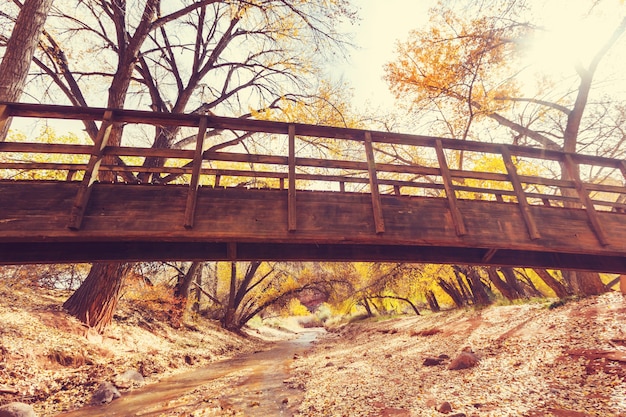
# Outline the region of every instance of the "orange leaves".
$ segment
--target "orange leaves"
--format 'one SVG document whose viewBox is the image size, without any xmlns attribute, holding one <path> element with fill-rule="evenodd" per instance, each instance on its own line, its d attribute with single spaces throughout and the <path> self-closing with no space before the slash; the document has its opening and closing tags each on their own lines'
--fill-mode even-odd
<svg viewBox="0 0 626 417">
<path fill-rule="evenodd" d="M 517 88 L 513 79 L 513 59 L 516 45 L 513 41 L 519 34 L 519 27 L 495 18 L 482 17 L 468 18 L 456 14 L 450 10 L 438 10 L 431 13 L 431 22 L 428 28 L 412 31 L 407 40 L 398 44 L 396 60 L 387 64 L 385 68 L 385 78 L 398 98 L 403 97 L 412 99 L 414 103 L 423 106 L 425 102 L 438 103 L 444 100 L 449 107 L 451 102 L 457 102 L 460 107 L 451 109 L 460 117 L 467 118 L 502 110 L 505 106 L 504 101 L 496 98 L 514 95 Z"/>
</svg>

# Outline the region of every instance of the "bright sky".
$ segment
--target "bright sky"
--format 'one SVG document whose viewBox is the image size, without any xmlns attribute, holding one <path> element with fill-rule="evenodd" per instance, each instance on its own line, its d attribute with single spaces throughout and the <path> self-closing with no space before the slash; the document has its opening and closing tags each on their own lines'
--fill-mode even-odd
<svg viewBox="0 0 626 417">
<path fill-rule="evenodd" d="M 346 29 L 354 34 L 354 42 L 361 47 L 352 53 L 350 62 L 336 68 L 336 75 L 349 82 L 354 87 L 354 104 L 357 109 L 362 109 L 368 105 L 374 108 L 393 106 L 394 98 L 383 79 L 383 66 L 394 58 L 395 45 L 398 40 L 405 41 L 410 30 L 418 28 L 426 23 L 428 9 L 436 4 L 436 0 L 355 0 L 354 4 L 359 7 L 360 23 Z M 549 31 L 538 39 L 531 57 L 537 66 L 553 74 L 561 74 L 566 71 L 571 74 L 575 56 L 581 57 L 585 63 L 603 44 L 611 34 L 624 14 L 624 3 L 617 0 L 606 0 L 596 9 L 597 17 L 581 19 L 592 2 L 580 0 L 537 0 L 537 12 L 542 18 Z M 603 61 L 603 67 L 621 65 L 622 61 L 613 61 L 609 57 Z"/>
<path fill-rule="evenodd" d="M 394 98 L 383 79 L 383 66 L 394 58 L 395 45 L 398 40 L 405 40 L 410 30 L 414 29 L 427 22 L 427 14 L 428 8 L 435 4 L 435 0 L 355 0 L 354 4 L 360 7 L 359 14 L 361 21 L 347 30 L 354 33 L 354 42 L 361 47 L 352 53 L 350 62 L 337 68 L 337 74 L 350 83 L 354 89 L 354 103 L 357 108 L 362 108 L 368 101 L 374 108 L 380 105 L 389 106 L 393 104 Z"/>
</svg>

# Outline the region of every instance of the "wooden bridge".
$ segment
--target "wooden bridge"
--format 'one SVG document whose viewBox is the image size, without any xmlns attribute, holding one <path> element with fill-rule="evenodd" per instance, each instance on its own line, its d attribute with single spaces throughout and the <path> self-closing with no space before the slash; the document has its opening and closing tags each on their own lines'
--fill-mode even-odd
<svg viewBox="0 0 626 417">
<path fill-rule="evenodd" d="M 0 104 L 0 120 L 32 118 L 61 126 L 72 121 L 99 121 L 96 144 L 47 143 L 31 140 L 0 142 L 0 263 L 27 263 L 171 260 L 261 260 L 391 261 L 499 265 L 588 270 L 626 273 L 626 161 L 550 150 L 382 132 L 192 114 L 165 114 L 152 112 L 8 103 Z M 196 149 L 158 149 L 142 144 L 141 137 L 180 126 L 180 135 L 189 134 Z M 108 133 L 115 124 L 124 124 L 124 142 L 134 146 L 107 146 Z M 96 181 L 108 172 L 111 182 Z"/>
</svg>

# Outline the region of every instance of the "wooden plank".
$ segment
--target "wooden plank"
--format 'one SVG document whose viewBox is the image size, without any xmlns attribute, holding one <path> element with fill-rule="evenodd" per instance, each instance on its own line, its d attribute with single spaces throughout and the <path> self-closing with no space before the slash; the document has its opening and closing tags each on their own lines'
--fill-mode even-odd
<svg viewBox="0 0 626 417">
<path fill-rule="evenodd" d="M 72 230 L 79 230 L 86 210 L 94 183 L 97 179 L 99 167 L 102 161 L 103 151 L 107 144 L 108 139 L 113 123 L 113 115 L 111 111 L 107 111 L 104 116 L 96 138 L 94 143 L 93 150 L 88 163 L 71 211 L 68 224 L 68 228 Z"/>
<path fill-rule="evenodd" d="M 619 168 L 621 172 L 624 177 L 625 181 L 626 179 L 626 161 L 622 160 L 620 160 L 619 163 Z"/>
<path fill-rule="evenodd" d="M 9 105 L 7 104 L 0 104 L 0 130 L 1 132 L 4 128 L 9 119 Z M 0 138 L 0 142 L 1 142 L 5 139 L 4 138 Z"/>
<path fill-rule="evenodd" d="M 193 227 L 195 215 L 197 198 L 197 192 L 199 185 L 203 160 L 203 151 L 204 143 L 207 127 L 207 121 L 206 117 L 201 117 L 196 140 L 196 146 L 192 166 L 192 170 L 188 193 L 187 196 L 185 213 L 184 218 L 184 227 L 188 229 Z"/>
<path fill-rule="evenodd" d="M 0 103 L 0 105 L 10 105 L 10 116 L 19 117 L 50 118 L 84 120 L 103 120 L 105 113 L 113 111 L 117 122 L 169 126 L 199 126 L 200 114 L 177 114 L 132 110 L 92 108 L 52 105 L 42 105 L 22 103 Z M 440 140 L 445 149 L 449 149 L 498 154 L 500 145 L 427 136 L 374 131 L 370 133 L 373 142 L 430 147 L 434 146 L 435 140 Z M 209 127 L 242 131 L 287 134 L 289 123 L 225 117 L 207 116 L 209 120 Z M 295 124 L 300 135 L 306 136 L 363 141 L 363 131 L 356 129 L 302 124 Z M 530 148 L 520 146 L 506 145 L 511 154 L 546 160 L 561 161 L 564 153 L 556 150 Z M 619 164 L 619 160 L 589 155 L 574 155 L 575 162 L 579 163 L 617 168 Z"/>
<path fill-rule="evenodd" d="M 365 142 L 364 140 L 369 176 L 369 180 L 375 227 L 376 233 L 381 234 L 385 232 L 385 227 L 382 209 L 382 205 L 380 197 L 379 186 L 377 175 L 372 143 L 371 133 L 367 131 L 364 134 Z"/>
<path fill-rule="evenodd" d="M 485 254 L 481 259 L 482 263 L 487 264 L 489 264 L 492 259 L 495 255 L 497 253 L 498 249 L 494 248 L 491 248 L 487 250 Z"/>
<path fill-rule="evenodd" d="M 288 232 L 295 232 L 297 227 L 296 214 L 296 173 L 295 169 L 296 165 L 295 140 L 295 125 L 290 124 L 288 130 L 288 205 Z"/>
<path fill-rule="evenodd" d="M 463 236 L 467 234 L 467 230 L 462 216 L 457 204 L 457 201 L 448 165 L 444 154 L 441 140 L 435 140 L 435 148 L 440 168 L 441 177 L 442 177 L 451 215 L 457 236 Z"/>
<path fill-rule="evenodd" d="M 573 180 L 581 202 L 584 206 L 588 216 L 591 228 L 602 246 L 608 246 L 610 243 L 605 232 L 588 191 L 585 185 L 580 178 L 580 177 L 577 167 L 574 162 L 571 155 L 566 153 L 564 156 L 564 163 L 569 175 Z"/>
<path fill-rule="evenodd" d="M 530 239 L 533 240 L 541 238 L 541 234 L 540 234 L 535 221 L 530 211 L 529 205 L 527 201 L 526 196 L 517 173 L 517 169 L 513 163 L 509 149 L 505 146 L 501 146 L 501 153 L 510 181 L 512 184 L 518 201 L 518 205 L 526 226 Z"/>
</svg>

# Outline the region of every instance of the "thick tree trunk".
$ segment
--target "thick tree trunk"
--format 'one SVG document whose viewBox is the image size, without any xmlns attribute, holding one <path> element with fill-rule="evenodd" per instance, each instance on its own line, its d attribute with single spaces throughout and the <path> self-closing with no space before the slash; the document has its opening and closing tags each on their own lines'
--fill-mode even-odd
<svg viewBox="0 0 626 417">
<path fill-rule="evenodd" d="M 488 267 L 486 269 L 490 280 L 493 284 L 507 300 L 511 301 L 522 298 L 509 284 L 500 277 L 495 267 Z"/>
<path fill-rule="evenodd" d="M 470 284 L 473 295 L 473 299 L 474 305 L 481 306 L 485 306 L 491 304 L 491 301 L 487 292 L 485 288 L 485 284 L 481 280 L 480 276 L 474 267 L 468 267 L 466 275 Z"/>
<path fill-rule="evenodd" d="M 191 263 L 190 267 L 184 275 L 179 276 L 177 283 L 174 289 L 174 295 L 178 298 L 182 298 L 187 299 L 191 285 L 195 278 L 203 263 L 195 261 Z"/>
<path fill-rule="evenodd" d="M 373 312 L 370 305 L 369 301 L 365 298 L 363 298 L 362 303 L 366 310 L 366 312 L 368 317 L 373 317 Z"/>
<path fill-rule="evenodd" d="M 10 37 L 0 66 L 0 101 L 13 102 L 19 101 L 23 91 L 31 62 L 48 14 L 54 0 L 26 0 L 21 9 Z M 5 123 L 0 122 L 0 142 L 5 140 L 10 123 L 8 119 Z"/>
<path fill-rule="evenodd" d="M 442 290 L 448 294 L 453 301 L 456 307 L 462 307 L 466 305 L 466 300 L 465 298 L 453 283 L 451 283 L 442 278 L 438 278 L 438 284 L 442 289 Z"/>
<path fill-rule="evenodd" d="M 509 267 L 505 267 L 500 269 L 504 277 L 506 282 L 515 293 L 516 298 L 524 298 L 526 295 L 525 291 L 517 277 L 513 269 Z"/>
<path fill-rule="evenodd" d="M 131 264 L 121 263 L 96 263 L 92 267 L 86 279 L 82 284 L 62 306 L 71 314 L 91 328 L 101 333 L 106 326 L 110 324 L 119 299 L 119 293 L 123 283 L 123 279 L 131 267 Z"/>
<path fill-rule="evenodd" d="M 602 282 L 598 273 L 577 271 L 572 273 L 571 279 L 573 279 L 574 287 L 578 295 L 585 296 L 589 296 L 598 295 L 606 292 L 605 286 Z"/>
</svg>

